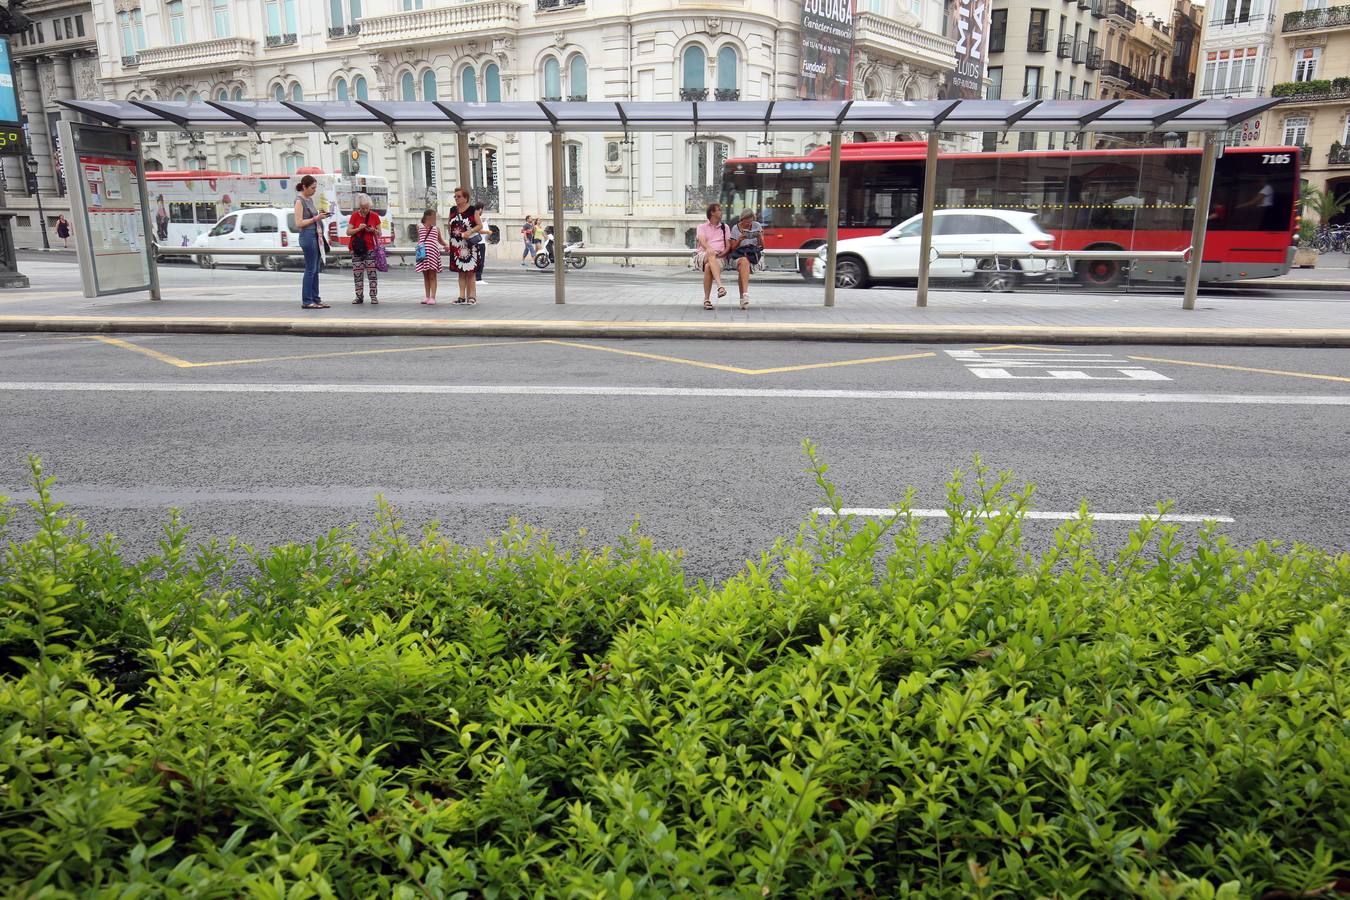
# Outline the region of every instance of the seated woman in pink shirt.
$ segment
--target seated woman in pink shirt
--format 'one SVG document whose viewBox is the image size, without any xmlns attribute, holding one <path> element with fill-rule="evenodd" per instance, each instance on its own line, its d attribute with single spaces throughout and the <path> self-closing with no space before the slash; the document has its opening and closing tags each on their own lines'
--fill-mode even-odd
<svg viewBox="0 0 1350 900">
<path fill-rule="evenodd" d="M 710 298 L 712 283 L 717 283 L 717 295 L 719 299 L 724 298 L 727 292 L 721 280 L 724 259 L 734 248 L 734 243 L 730 236 L 730 230 L 722 221 L 722 210 L 719 203 L 711 203 L 706 210 L 707 221 L 698 226 L 696 233 L 697 247 L 705 252 L 705 258 L 703 270 L 704 308 L 711 311 L 714 307 Z"/>
</svg>

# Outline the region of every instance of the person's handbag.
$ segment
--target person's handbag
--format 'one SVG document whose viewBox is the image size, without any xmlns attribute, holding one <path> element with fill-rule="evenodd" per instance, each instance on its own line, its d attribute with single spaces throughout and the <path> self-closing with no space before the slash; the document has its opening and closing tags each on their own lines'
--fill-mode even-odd
<svg viewBox="0 0 1350 900">
<path fill-rule="evenodd" d="M 381 240 L 377 237 L 374 244 L 373 257 L 373 264 L 377 271 L 383 273 L 389 270 L 387 253 Z"/>
<path fill-rule="evenodd" d="M 697 248 L 692 251 L 690 259 L 690 266 L 696 271 L 702 271 L 706 265 L 707 255 L 705 250 L 701 248 Z"/>
</svg>

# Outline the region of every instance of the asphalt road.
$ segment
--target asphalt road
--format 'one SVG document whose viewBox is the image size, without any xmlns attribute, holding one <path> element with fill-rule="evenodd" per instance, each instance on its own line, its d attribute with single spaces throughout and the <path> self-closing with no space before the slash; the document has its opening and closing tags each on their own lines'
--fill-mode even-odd
<svg viewBox="0 0 1350 900">
<path fill-rule="evenodd" d="M 848 506 L 886 508 L 913 486 L 918 507 L 941 507 L 946 477 L 979 454 L 986 464 L 1038 485 L 1038 509 L 1069 512 L 1085 498 L 1101 513 L 1145 513 L 1159 500 L 1173 500 L 1175 513 L 1233 518 L 1223 529 L 1237 540 L 1300 540 L 1335 549 L 1350 547 L 1350 356 L 1345 351 L 1134 347 L 989 350 L 953 346 L 703 342 L 560 342 L 193 336 L 87 337 L 3 334 L 0 347 L 0 493 L 25 497 L 25 457 L 40 453 L 63 498 L 99 532 L 114 530 L 135 555 L 153 547 L 170 507 L 180 507 L 199 537 L 236 535 L 254 545 L 308 539 L 343 523 L 371 524 L 376 493 L 385 493 L 413 526 L 437 519 L 455 539 L 474 543 L 498 534 L 513 517 L 553 531 L 563 543 L 613 541 L 638 517 L 659 546 L 684 548 L 691 575 L 725 577 L 802 521 L 824 499 L 806 471 L 801 440 L 816 440 Z M 1108 546 L 1122 540 L 1127 525 L 1109 521 L 1098 528 Z M 1057 522 L 1034 522 L 1029 534 L 1046 539 Z"/>
</svg>

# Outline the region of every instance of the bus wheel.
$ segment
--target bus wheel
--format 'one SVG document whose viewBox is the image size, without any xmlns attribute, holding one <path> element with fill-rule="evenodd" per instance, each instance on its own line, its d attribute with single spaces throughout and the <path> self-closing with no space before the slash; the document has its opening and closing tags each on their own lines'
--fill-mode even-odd
<svg viewBox="0 0 1350 900">
<path fill-rule="evenodd" d="M 868 276 L 865 264 L 858 257 L 846 256 L 837 260 L 835 276 L 836 287 L 847 289 L 851 288 L 862 289 L 868 287 Z"/>
<path fill-rule="evenodd" d="M 1076 274 L 1080 283 L 1087 287 L 1097 289 L 1115 288 L 1123 279 L 1123 271 L 1119 261 L 1115 260 L 1083 260 L 1076 264 Z"/>
<path fill-rule="evenodd" d="M 281 268 L 281 261 L 280 257 L 274 256 L 263 256 L 261 264 L 262 269 L 269 272 L 278 272 Z"/>
</svg>

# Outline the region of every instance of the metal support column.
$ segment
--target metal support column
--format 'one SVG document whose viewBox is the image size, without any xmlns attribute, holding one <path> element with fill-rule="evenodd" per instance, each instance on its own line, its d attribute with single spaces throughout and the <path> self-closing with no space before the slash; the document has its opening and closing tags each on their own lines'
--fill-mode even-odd
<svg viewBox="0 0 1350 900">
<path fill-rule="evenodd" d="M 162 294 L 158 268 L 158 260 L 154 251 L 154 223 L 152 219 L 147 179 L 143 175 L 145 171 L 143 150 L 141 136 L 138 132 L 133 141 L 136 152 L 136 171 L 142 174 L 138 179 L 138 187 L 148 254 L 149 292 L 151 301 L 162 301 Z M 84 253 L 84 249 L 77 246 L 77 251 Z M 72 195 L 71 201 L 73 206 L 76 194 Z"/>
<path fill-rule="evenodd" d="M 927 304 L 931 258 L 933 225 L 937 175 L 939 132 L 929 132 L 928 138 L 922 197 L 922 218 L 919 265 L 919 273 L 916 296 L 916 306 L 925 308 Z"/>
<path fill-rule="evenodd" d="M 841 150 L 842 134 L 836 130 L 831 136 L 828 178 L 829 176 L 827 222 L 825 292 L 824 306 L 829 307 L 835 306 L 837 250 L 840 201 L 840 188 Z"/>
<path fill-rule="evenodd" d="M 479 199 L 473 196 L 472 175 L 470 169 L 469 135 L 461 130 L 457 135 L 458 177 L 458 187 L 462 187 L 469 191 L 471 199 L 475 202 Z"/>
<path fill-rule="evenodd" d="M 1203 137 L 1203 148 L 1193 220 L 1191 239 L 1191 254 L 1188 263 L 1183 304 L 1183 310 L 1194 310 L 1203 260 L 1208 218 L 1219 146 L 1217 134 L 1207 132 Z"/>
<path fill-rule="evenodd" d="M 564 172 L 564 151 L 563 136 L 561 132 L 554 132 L 552 144 L 552 184 L 553 206 L 553 235 L 555 291 L 555 304 L 565 304 L 565 229 L 563 176 Z"/>
</svg>

